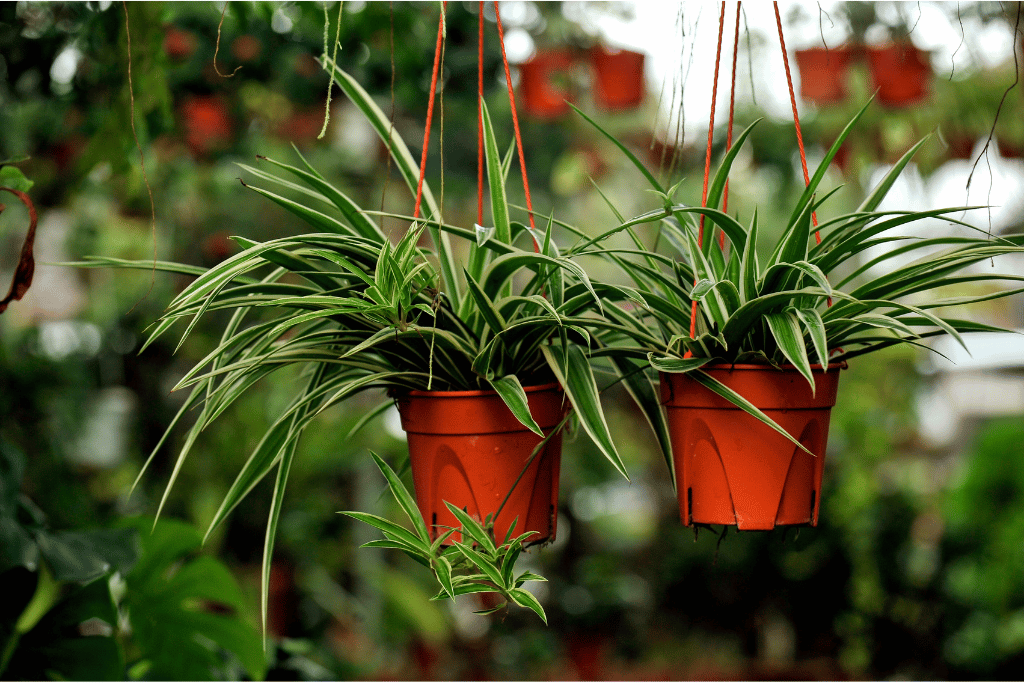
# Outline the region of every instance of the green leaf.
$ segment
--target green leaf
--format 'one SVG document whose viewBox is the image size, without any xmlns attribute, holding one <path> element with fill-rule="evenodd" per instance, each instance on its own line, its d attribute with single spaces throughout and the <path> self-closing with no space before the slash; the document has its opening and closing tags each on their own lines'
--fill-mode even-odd
<svg viewBox="0 0 1024 683">
<path fill-rule="evenodd" d="M 339 68 L 331 58 L 323 54 L 322 58 L 326 70 L 333 72 L 338 84 L 354 104 L 359 108 L 390 151 L 397 168 L 411 191 L 415 196 L 419 173 L 419 166 L 414 160 L 401 136 L 395 130 L 390 120 L 376 104 L 371 97 L 350 74 Z M 431 222 L 429 229 L 437 250 L 444 288 L 454 302 L 462 301 L 451 244 L 446 233 L 441 231 L 438 224 Z M 422 189 L 422 200 L 428 208 L 427 215 L 439 221 L 441 214 L 437 203 L 428 185 L 424 183 Z"/>
<path fill-rule="evenodd" d="M 528 608 L 537 614 L 546 625 L 547 621 L 545 612 L 539 601 L 530 593 L 524 589 L 520 588 L 513 588 L 507 592 L 509 596 L 517 605 Z"/>
<path fill-rule="evenodd" d="M 529 408 L 527 395 L 516 375 L 507 375 L 497 380 L 488 380 L 491 386 L 499 395 L 516 418 L 525 426 L 538 435 L 543 437 L 544 433 L 532 416 Z"/>
<path fill-rule="evenodd" d="M 813 456 L 811 452 L 779 425 L 746 399 L 728 387 L 701 370 L 698 370 L 689 375 L 692 379 L 711 391 L 717 394 L 761 422 L 767 425 L 785 437 L 802 450 Z"/>
<path fill-rule="evenodd" d="M 375 453 L 371 451 L 371 455 L 380 470 L 387 480 L 393 495 L 411 522 L 417 536 L 429 547 L 430 535 L 426 525 L 412 496 L 401 481 L 399 477 L 387 463 Z"/>
<path fill-rule="evenodd" d="M 582 111 L 571 103 L 568 103 L 576 112 L 620 149 L 647 180 L 653 188 L 663 195 L 665 191 L 655 178 L 631 151 L 630 151 L 616 138 L 599 125 Z"/>
<path fill-rule="evenodd" d="M 507 588 L 503 582 L 501 574 L 490 558 L 462 543 L 453 540 L 453 544 L 458 550 L 471 564 L 479 569 L 487 578 L 491 582 L 501 590 L 506 590 Z"/>
<path fill-rule="evenodd" d="M 28 179 L 21 170 L 11 165 L 12 161 L 8 160 L 0 164 L 0 186 L 7 187 L 27 194 L 35 183 Z M 28 157 L 23 157 L 17 161 L 23 161 L 28 159 Z"/>
<path fill-rule="evenodd" d="M 496 606 L 492 608 L 479 610 L 474 611 L 473 614 L 477 615 L 484 616 L 495 613 L 501 610 L 506 608 L 507 602 L 503 601 Z"/>
<path fill-rule="evenodd" d="M 523 549 L 521 543 L 516 543 L 511 545 L 503 556 L 501 561 L 500 570 L 503 580 L 503 585 L 508 586 L 513 586 L 513 576 L 514 566 Z"/>
<path fill-rule="evenodd" d="M 648 359 L 652 367 L 661 372 L 670 373 L 686 373 L 697 369 L 707 364 L 712 359 L 708 358 L 687 358 L 687 359 L 671 357 L 658 357 L 652 352 L 648 354 Z"/>
<path fill-rule="evenodd" d="M 767 313 L 765 319 L 775 340 L 786 359 L 806 378 L 814 395 L 816 389 L 798 317 L 793 312 Z"/>
<path fill-rule="evenodd" d="M 597 385 L 588 361 L 581 349 L 574 345 L 555 347 L 546 345 L 541 348 L 549 367 L 558 379 L 566 393 L 584 429 L 605 456 L 622 476 L 628 480 L 628 475 L 615 447 L 601 404 Z"/>
<path fill-rule="evenodd" d="M 755 208 L 746 244 L 744 247 L 741 262 L 740 298 L 741 304 L 745 304 L 758 296 L 757 284 L 759 277 L 759 266 L 757 260 L 756 246 L 757 236 L 757 212 Z"/>
<path fill-rule="evenodd" d="M 467 298 L 467 303 L 471 299 L 476 305 L 482 319 L 494 334 L 499 333 L 505 329 L 507 324 L 489 296 L 483 290 L 470 273 L 466 270 L 467 286 L 471 297 Z"/>
<path fill-rule="evenodd" d="M 347 219 L 357 234 L 380 243 L 387 239 L 378 225 L 349 197 L 317 175 L 302 170 L 266 157 L 261 157 L 266 161 L 279 167 L 294 175 L 332 202 Z"/>
<path fill-rule="evenodd" d="M 516 580 L 515 587 L 521 587 L 525 583 L 529 581 L 535 581 L 546 582 L 548 579 L 529 571 L 524 571 Z"/>
<path fill-rule="evenodd" d="M 463 533 L 463 542 L 467 541 L 466 537 L 467 535 L 486 552 L 488 556 L 492 558 L 496 556 L 497 550 L 487 531 L 479 522 L 475 520 L 464 511 L 447 501 L 444 502 L 449 511 L 459 520 Z"/>
<path fill-rule="evenodd" d="M 388 535 L 394 541 L 398 541 L 414 549 L 428 559 L 431 557 L 430 544 L 400 525 L 377 515 L 355 511 L 344 511 L 339 513 L 347 516 L 374 527 Z"/>
<path fill-rule="evenodd" d="M 208 556 L 191 559 L 187 556 L 199 546 L 199 535 L 191 526 L 171 520 L 164 520 L 148 534 L 149 521 L 136 519 L 127 523 L 141 530 L 142 555 L 140 560 L 126 576 L 125 607 L 130 620 L 134 643 L 151 662 L 148 674 L 151 678 L 166 680 L 196 680 L 228 677 L 221 648 L 236 655 L 250 678 L 262 679 L 266 666 L 260 635 L 235 612 L 243 605 L 242 592 L 230 571 L 220 561 Z"/>
<path fill-rule="evenodd" d="M 453 600 L 455 596 L 455 589 L 452 583 L 452 567 L 448 560 L 443 556 L 439 556 L 432 561 L 432 566 L 435 572 L 436 577 L 444 590 Z"/>
<path fill-rule="evenodd" d="M 757 119 L 748 126 L 733 142 L 722 161 L 709 187 L 707 196 L 706 207 L 717 208 L 719 204 L 734 160 L 747 138 L 761 119 Z M 743 243 L 733 245 L 738 249 L 743 249 Z"/>
<path fill-rule="evenodd" d="M 871 98 L 858 112 L 842 131 L 828 151 L 804 190 L 795 207 L 786 225 L 793 225 L 804 210 L 811 203 L 819 185 L 827 172 L 829 166 L 842 145 L 854 129 L 857 123 L 867 110 L 873 98 Z"/>
<path fill-rule="evenodd" d="M 807 330 L 819 362 L 824 372 L 828 370 L 828 343 L 824 323 L 818 311 L 812 308 L 806 309 L 791 309 L 793 313 L 797 316 Z"/>
</svg>

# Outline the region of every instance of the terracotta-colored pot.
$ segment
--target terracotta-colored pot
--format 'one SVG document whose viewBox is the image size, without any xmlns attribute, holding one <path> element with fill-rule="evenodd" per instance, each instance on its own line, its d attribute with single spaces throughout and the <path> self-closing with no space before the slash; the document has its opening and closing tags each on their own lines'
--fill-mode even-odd
<svg viewBox="0 0 1024 683">
<path fill-rule="evenodd" d="M 567 50 L 537 51 L 531 59 L 518 66 L 521 78 L 520 88 L 524 110 L 531 115 L 543 118 L 557 117 L 568 113 L 571 109 L 565 101 L 572 98 L 570 78 L 574 59 L 573 53 Z"/>
<path fill-rule="evenodd" d="M 221 97 L 214 95 L 209 96 L 189 95 L 182 102 L 180 106 L 186 145 L 195 156 L 204 156 L 212 152 L 224 149 L 230 146 L 234 130 L 234 124 L 225 101 Z"/>
<path fill-rule="evenodd" d="M 931 69 L 927 54 L 910 44 L 904 43 L 878 48 L 866 48 L 874 87 L 878 89 L 877 100 L 884 105 L 894 107 L 904 107 L 924 99 L 928 94 Z"/>
<path fill-rule="evenodd" d="M 536 531 L 526 544 L 554 540 L 556 527 L 561 446 L 561 433 L 554 435 L 528 466 L 531 454 L 542 439 L 519 422 L 494 391 L 465 391 L 443 392 L 409 391 L 396 397 L 403 429 L 407 432 L 411 466 L 418 507 L 434 538 L 460 524 L 443 503 L 448 501 L 482 522 L 496 513 L 507 495 L 508 499 L 494 523 L 494 533 L 499 542 L 503 540 L 513 520 L 518 518 L 513 535 Z M 549 433 L 562 419 L 568 406 L 560 386 L 552 384 L 525 388 L 531 413 L 544 432 Z M 460 533 L 451 538 L 460 540 Z"/>
<path fill-rule="evenodd" d="M 852 53 L 848 47 L 837 47 L 832 49 L 814 48 L 794 51 L 800 75 L 800 94 L 804 100 L 818 104 L 829 104 L 839 102 L 847 97 L 847 73 Z"/>
<path fill-rule="evenodd" d="M 593 49 L 590 54 L 595 76 L 594 98 L 599 104 L 608 109 L 627 109 L 641 104 L 645 93 L 644 74 L 645 54 L 628 50 L 610 51 L 601 45 Z"/>
<path fill-rule="evenodd" d="M 1016 158 L 1014 159 L 1024 158 L 1024 144 L 1018 143 L 1006 138 L 997 137 L 996 141 L 1000 156 L 1004 158 Z"/>
<path fill-rule="evenodd" d="M 952 159 L 967 160 L 972 158 L 975 141 L 974 137 L 965 133 L 951 133 L 946 139 L 948 147 L 948 157 Z"/>
<path fill-rule="evenodd" d="M 677 490 L 682 521 L 685 525 L 702 524 L 736 525 L 740 530 L 769 530 L 778 525 L 817 524 L 821 483 L 831 408 L 835 403 L 840 369 L 846 364 L 832 364 L 826 373 L 815 367 L 816 393 L 813 397 L 806 379 L 794 369 L 779 370 L 761 365 L 706 366 L 703 371 L 747 399 L 802 443 L 814 456 L 804 452 L 780 434 L 696 382 L 689 374 L 661 374 L 661 399 L 666 408 L 673 451 Z"/>
</svg>

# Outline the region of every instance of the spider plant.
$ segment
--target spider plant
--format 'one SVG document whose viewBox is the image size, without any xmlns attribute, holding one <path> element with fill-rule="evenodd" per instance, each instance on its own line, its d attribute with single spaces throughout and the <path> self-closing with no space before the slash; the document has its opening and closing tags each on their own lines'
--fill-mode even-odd
<svg viewBox="0 0 1024 683">
<path fill-rule="evenodd" d="M 244 393 L 273 372 L 288 366 L 302 368 L 304 384 L 265 434 L 237 476 L 210 523 L 207 537 L 261 480 L 277 468 L 263 559 L 263 601 L 266 605 L 269 563 L 287 481 L 299 438 L 319 413 L 357 393 L 368 390 L 495 390 L 522 424 L 542 435 L 529 410 L 524 386 L 560 382 L 580 424 L 619 473 L 626 474 L 609 432 L 588 355 L 592 326 L 603 305 L 585 269 L 558 251 L 550 220 L 545 230 L 533 230 L 512 219 L 504 188 L 513 154 L 500 155 L 487 108 L 481 100 L 492 225 L 473 229 L 445 224 L 428 184 L 423 185 L 424 220 L 409 218 L 408 230 L 394 245 L 381 229 L 377 214 L 363 209 L 301 158 L 298 166 L 263 158 L 269 169 L 241 166 L 264 187 L 242 183 L 304 220 L 312 232 L 263 242 L 234 237 L 244 250 L 209 269 L 170 263 L 155 264 L 160 269 L 198 277 L 169 304 L 143 348 L 185 320 L 182 342 L 206 313 L 222 309 L 234 310 L 217 344 L 176 386 L 191 392 L 167 432 L 191 409 L 199 413 L 188 430 L 160 504 L 162 508 L 199 434 Z M 381 136 L 412 193 L 416 191 L 419 170 L 403 140 L 392 131 L 388 119 L 355 80 L 328 60 L 341 86 Z M 154 263 L 95 258 L 86 265 L 152 268 Z M 452 238 L 469 240 L 469 254 L 464 267 L 457 270 Z M 360 422 L 360 426 L 391 404 L 386 398 Z M 167 433 L 147 461 L 139 478 L 167 437 Z M 424 233 L 430 237 L 430 247 L 419 246 Z"/>
<path fill-rule="evenodd" d="M 745 363 L 795 367 L 814 389 L 813 363 L 827 372 L 829 365 L 898 344 L 925 345 L 923 339 L 946 333 L 964 345 L 961 333 L 1002 329 L 948 315 L 948 309 L 1019 293 L 1022 287 L 973 296 L 943 296 L 936 291 L 990 281 L 1024 281 L 1024 276 L 965 270 L 970 266 L 1001 256 L 1024 251 L 1024 235 L 993 236 L 954 216 L 975 207 L 962 206 L 921 211 L 879 210 L 881 202 L 924 141 L 920 141 L 900 159 L 854 211 L 824 219 L 816 230 L 811 217 L 822 213 L 832 192 L 818 191 L 830 162 L 869 105 L 869 101 L 839 135 L 789 213 L 789 219 L 765 262 L 758 258 L 759 225 L 756 209 L 746 225 L 718 208 L 732 163 L 756 123 L 742 132 L 727 152 L 709 186 L 706 207 L 677 203 L 673 198 L 678 186 L 666 189 L 628 150 L 582 112 L 578 112 L 626 153 L 661 199 L 661 207 L 625 221 L 620 215 L 618 225 L 565 251 L 567 257 L 597 251 L 615 260 L 631 278 L 646 306 L 629 312 L 608 304 L 605 315 L 616 317 L 618 334 L 632 343 L 634 359 L 644 355 L 654 370 L 689 373 L 696 381 L 797 442 L 745 399 L 699 369 L 704 365 Z M 921 239 L 895 233 L 897 229 L 934 217 L 968 228 L 969 236 L 943 236 Z M 656 224 L 670 252 L 657 254 L 644 246 L 633 229 L 641 224 Z M 611 251 L 599 245 L 612 234 L 629 233 L 637 248 Z M 697 301 L 696 335 L 690 336 L 692 304 Z M 706 231 L 701 242 L 698 217 L 704 216 Z M 729 249 L 719 249 L 719 232 L 724 234 Z M 883 253 L 870 257 L 869 250 L 880 247 Z M 820 244 L 813 236 L 820 229 Z"/>
<path fill-rule="evenodd" d="M 382 517 L 362 512 L 350 511 L 341 513 L 377 528 L 386 538 L 365 543 L 362 547 L 397 549 L 433 571 L 442 589 L 431 600 L 439 600 L 472 593 L 497 593 L 503 601 L 491 608 L 482 610 L 477 614 L 487 614 L 508 608 L 509 602 L 532 610 L 547 624 L 547 618 L 543 607 L 533 594 L 522 587 L 526 582 L 547 580 L 532 572 L 526 571 L 516 576 L 514 572 L 515 563 L 524 548 L 523 544 L 534 532 L 513 536 L 515 521 L 500 544 L 493 537 L 493 533 L 456 506 L 446 502 L 447 506 L 460 523 L 460 529 L 452 528 L 433 541 L 411 495 L 393 469 L 375 453 L 371 455 L 387 481 L 390 490 L 411 524 L 411 530 Z M 448 539 L 461 530 L 462 538 L 472 540 L 469 544 Z"/>
</svg>

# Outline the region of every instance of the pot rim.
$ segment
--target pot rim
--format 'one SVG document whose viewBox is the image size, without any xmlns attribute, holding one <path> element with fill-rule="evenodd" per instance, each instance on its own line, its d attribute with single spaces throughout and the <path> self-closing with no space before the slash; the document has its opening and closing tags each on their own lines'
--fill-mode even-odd
<svg viewBox="0 0 1024 683">
<path fill-rule="evenodd" d="M 783 372 L 800 372 L 795 366 L 789 365 L 784 365 L 777 368 L 769 364 L 737 363 L 738 364 L 720 363 L 714 363 L 697 368 L 697 370 L 726 370 L 730 371 L 735 370 L 761 370 Z M 837 369 L 841 370 L 849 368 L 847 363 L 844 359 L 843 361 L 828 364 L 828 369 Z M 821 364 L 812 364 L 811 367 L 812 372 L 818 371 L 822 369 Z M 661 371 L 661 374 L 669 375 L 686 374 L 690 372 L 682 373 L 665 372 Z"/>
<path fill-rule="evenodd" d="M 396 392 L 396 396 L 434 397 L 447 398 L 497 396 L 497 392 L 491 388 L 484 390 L 467 390 L 445 391 L 409 390 Z M 557 382 L 540 385 L 532 385 L 523 387 L 525 392 L 530 393 L 552 390 L 561 390 L 561 385 Z"/>
</svg>

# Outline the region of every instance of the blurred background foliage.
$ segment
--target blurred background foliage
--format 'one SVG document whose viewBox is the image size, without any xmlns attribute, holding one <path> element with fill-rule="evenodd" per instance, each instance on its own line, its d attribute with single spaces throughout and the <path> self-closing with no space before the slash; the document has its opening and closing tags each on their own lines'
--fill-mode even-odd
<svg viewBox="0 0 1024 683">
<path fill-rule="evenodd" d="M 170 336 L 137 354 L 145 329 L 186 279 L 143 272 L 84 271 L 40 265 L 30 294 L 0 317 L 0 570 L 8 596 L 0 616 L 0 672 L 6 678 L 178 679 L 509 678 L 1015 678 L 1024 664 L 1024 422 L 1012 407 L 1001 417 L 971 412 L 953 438 L 938 443 L 922 434 L 921 400 L 939 381 L 913 349 L 860 358 L 846 373 L 833 420 L 819 528 L 724 535 L 682 528 L 664 460 L 625 397 L 614 387 L 605 394 L 633 483 L 621 481 L 583 435 L 565 443 L 558 541 L 521 559 L 551 580 L 538 592 L 552 623 L 547 629 L 525 612 L 479 618 L 472 595 L 453 604 L 427 601 L 437 587 L 406 557 L 358 549 L 373 533 L 335 513 L 346 508 L 393 515 L 369 449 L 398 464 L 405 456 L 404 439 L 392 413 L 351 437 L 350 429 L 378 398 L 362 396 L 326 413 L 300 444 L 281 520 L 271 588 L 269 644 L 263 656 L 258 633 L 259 558 L 269 506 L 269 485 L 259 486 L 200 550 L 199 535 L 279 403 L 288 400 L 293 376 L 274 376 L 228 411 L 206 434 L 185 467 L 155 533 L 143 516 L 154 512 L 184 433 L 176 429 L 130 497 L 131 483 L 184 398 L 167 390 L 214 344 L 226 315 L 211 315 L 176 354 Z M 292 161 L 294 145 L 322 172 L 365 206 L 408 212 L 412 203 L 374 137 L 336 88 L 326 137 L 318 141 L 329 79 L 318 67 L 326 14 L 335 32 L 339 3 L 229 3 L 226 11 L 214 3 L 104 3 L 0 3 L 0 159 L 19 159 L 41 217 L 36 252 L 40 261 L 65 261 L 91 254 L 211 265 L 236 251 L 231 234 L 266 240 L 302 229 L 289 215 L 239 185 L 240 168 L 258 154 Z M 349 1 L 342 8 L 338 62 L 378 99 L 417 156 L 422 141 L 438 5 Z M 934 80 L 928 101 L 902 111 L 875 107 L 831 185 L 846 183 L 832 210 L 850 210 L 903 138 L 938 131 L 915 170 L 927 176 L 955 164 L 942 140 L 963 128 L 980 143 L 1013 76 L 1013 63 Z M 592 177 L 626 215 L 651 207 L 621 155 L 576 117 L 541 119 L 526 113 L 522 130 L 536 207 L 596 233 L 614 219 L 587 179 Z M 427 177 L 444 176 L 444 209 L 449 222 L 471 225 L 475 217 L 476 3 L 453 3 L 448 15 L 443 94 L 444 141 L 432 143 Z M 657 167 L 675 159 L 683 198 L 699 197 L 704 138 L 675 140 L 656 129 L 661 85 L 648 83 L 645 101 L 629 111 L 608 111 L 595 104 L 590 74 L 576 67 L 566 74 L 579 105 Z M 763 227 L 801 186 L 791 121 L 768 115 L 733 177 L 731 210 L 747 217 L 758 204 Z M 560 46 L 582 54 L 601 41 L 593 15 L 629 16 L 628 3 L 503 3 L 507 25 L 541 49 Z M 828 108 L 804 104 L 803 120 L 812 160 L 869 92 L 866 72 L 856 72 L 849 101 Z M 485 93 L 497 129 L 510 141 L 511 121 L 491 8 L 486 10 Z M 6 288 L 24 232 L 25 213 L 13 205 L 0 216 L 0 286 Z M 1011 299 L 976 313 L 988 321 L 1020 328 L 1022 308 Z M 962 13 L 1012 27 L 1013 13 L 994 3 L 963 3 Z M 1013 133 L 1024 115 L 1019 87 L 1008 96 L 1000 125 Z M 994 162 L 1019 180 L 1024 168 L 1007 154 Z M 844 14 L 865 32 L 884 18 Z M 751 102 L 738 113 L 741 124 L 766 114 Z M 1020 211 L 998 230 L 1021 226 Z"/>
</svg>

